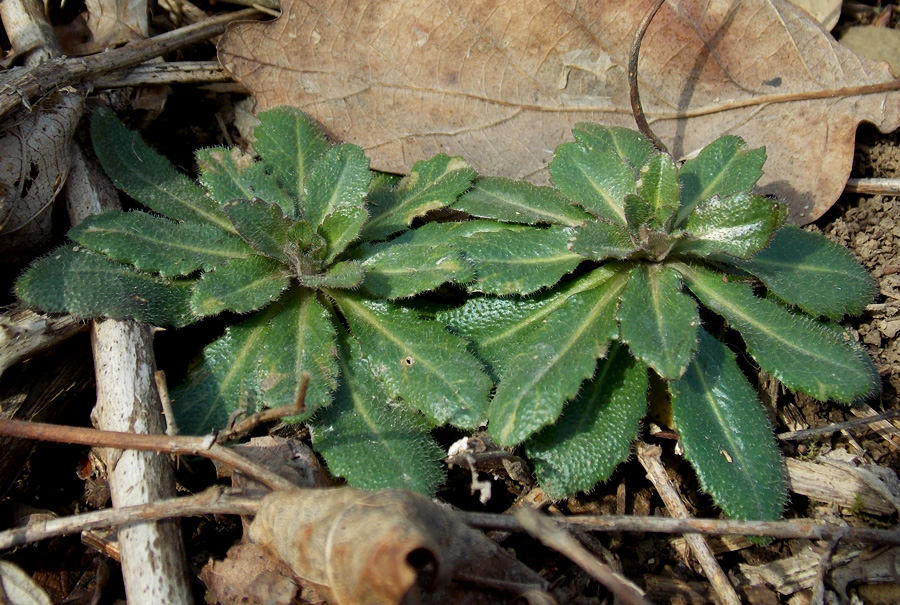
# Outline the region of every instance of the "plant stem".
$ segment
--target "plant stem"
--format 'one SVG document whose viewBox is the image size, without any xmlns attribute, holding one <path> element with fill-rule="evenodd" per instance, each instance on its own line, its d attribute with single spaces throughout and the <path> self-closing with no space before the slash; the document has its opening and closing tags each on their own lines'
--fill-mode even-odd
<svg viewBox="0 0 900 605">
<path fill-rule="evenodd" d="M 629 54 L 628 69 L 628 76 L 630 92 L 630 99 L 634 118 L 639 131 L 651 141 L 660 152 L 668 153 L 667 147 L 652 131 L 644 114 L 640 98 L 638 86 L 638 63 L 641 43 L 650 23 L 665 0 L 656 0 L 655 4 L 645 16 L 636 31 Z"/>
</svg>

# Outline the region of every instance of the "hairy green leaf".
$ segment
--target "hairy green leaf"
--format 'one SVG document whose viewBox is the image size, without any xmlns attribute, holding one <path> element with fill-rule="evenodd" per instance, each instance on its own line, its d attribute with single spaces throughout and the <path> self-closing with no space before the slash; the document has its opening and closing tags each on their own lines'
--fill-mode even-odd
<svg viewBox="0 0 900 605">
<path fill-rule="evenodd" d="M 672 157 L 665 153 L 657 153 L 651 157 L 647 163 L 640 169 L 640 183 L 638 187 L 638 192 L 641 197 L 648 202 L 652 209 L 651 218 L 648 224 L 652 230 L 667 229 L 672 218 L 678 210 L 681 202 L 681 188 L 678 181 L 678 172 Z"/>
<path fill-rule="evenodd" d="M 70 230 L 69 237 L 76 242 L 93 250 L 104 253 L 111 259 L 130 264 L 143 271 L 157 272 L 164 277 L 186 275 L 200 269 L 208 270 L 231 259 L 245 258 L 254 252 L 240 239 L 234 235 L 207 224 L 187 222 L 177 223 L 165 218 L 138 211 L 126 212 L 110 211 L 88 217 L 81 223 Z"/>
<path fill-rule="evenodd" d="M 308 115 L 297 109 L 289 107 L 280 107 L 259 114 L 260 125 L 254 131 L 256 139 L 254 146 L 267 167 L 278 179 L 283 187 L 302 203 L 306 194 L 305 182 L 314 165 L 328 150 L 330 146 L 324 134 L 316 122 Z M 294 218 L 299 218 L 299 209 L 295 208 Z"/>
<path fill-rule="evenodd" d="M 255 413 L 260 407 L 259 354 L 270 332 L 270 321 L 277 310 L 274 306 L 227 328 L 222 336 L 203 349 L 199 361 L 189 368 L 185 381 L 171 390 L 171 397 L 179 429 L 184 434 L 195 435 L 207 433 L 225 427 L 231 414 L 239 410 L 245 414 Z"/>
<path fill-rule="evenodd" d="M 625 226 L 603 219 L 599 219 L 580 226 L 574 229 L 574 234 L 568 245 L 571 251 L 586 258 L 600 261 L 610 259 L 624 259 L 634 253 L 638 248 Z"/>
<path fill-rule="evenodd" d="M 760 251 L 747 261 L 725 259 L 730 263 L 760 278 L 769 290 L 781 299 L 814 316 L 822 315 L 835 320 L 847 314 L 858 316 L 871 301 L 877 291 L 877 283 L 846 248 L 832 242 L 822 235 L 806 231 L 794 226 L 785 226 L 778 230 L 768 247 Z"/>
<path fill-rule="evenodd" d="M 270 331 L 260 348 L 258 374 L 260 397 L 265 407 L 277 407 L 294 404 L 297 398 L 302 372 L 309 372 L 310 378 L 305 401 L 306 413 L 300 417 L 305 418 L 320 408 L 328 405 L 337 386 L 337 355 L 334 326 L 331 315 L 318 301 L 313 291 L 295 287 L 290 290 L 274 306 L 270 315 Z"/>
<path fill-rule="evenodd" d="M 364 227 L 361 236 L 364 240 L 380 240 L 409 226 L 413 219 L 435 209 L 451 205 L 470 187 L 476 175 L 475 171 L 461 158 L 440 154 L 428 160 L 418 162 L 414 165 L 410 174 L 402 179 L 396 188 L 390 190 L 382 189 L 378 191 L 378 195 L 370 195 L 371 218 Z"/>
<path fill-rule="evenodd" d="M 464 249 L 466 256 L 475 264 L 476 280 L 467 286 L 470 291 L 498 294 L 529 294 L 541 288 L 553 285 L 564 275 L 575 269 L 583 259 L 568 249 L 567 242 L 572 233 L 568 228 L 558 227 L 539 228 L 522 226 L 493 232 L 479 232 L 465 239 Z"/>
<path fill-rule="evenodd" d="M 691 297 L 681 291 L 681 281 L 677 272 L 660 264 L 641 263 L 632 268 L 629 281 L 622 294 L 618 317 L 623 341 L 628 344 L 633 354 L 664 378 L 671 380 L 681 377 L 696 347 L 699 322 L 697 304 Z"/>
<path fill-rule="evenodd" d="M 325 459 L 332 474 L 346 478 L 351 485 L 365 489 L 406 489 L 432 497 L 444 478 L 442 460 L 445 454 L 429 435 L 429 427 L 420 415 L 410 410 L 388 403 L 389 398 L 366 365 L 363 352 L 355 340 L 345 333 L 340 336 L 339 356 L 341 372 L 340 385 L 335 395 L 335 401 L 310 422 L 314 446 Z"/>
<path fill-rule="evenodd" d="M 186 176 L 178 172 L 167 159 L 146 145 L 138 134 L 127 130 L 111 110 L 101 108 L 94 112 L 91 122 L 91 136 L 96 154 L 104 169 L 116 186 L 153 211 L 175 220 L 208 223 L 226 231 L 234 232 L 234 228 L 222 212 L 217 203 L 206 195 L 203 190 Z"/>
<path fill-rule="evenodd" d="M 413 311 L 391 303 L 368 300 L 358 295 L 344 291 L 332 293 L 353 334 L 359 341 L 368 360 L 369 366 L 391 397 L 401 397 L 408 405 L 423 412 L 437 424 L 450 423 L 460 427 L 473 428 L 484 421 L 491 382 L 476 358 L 468 353 L 464 339 L 450 333 L 439 323 L 421 318 Z"/>
<path fill-rule="evenodd" d="M 299 277 L 301 283 L 311 288 L 324 288 L 355 289 L 360 286 L 365 277 L 365 271 L 360 262 L 354 260 L 352 261 L 344 261 L 333 264 L 323 273 L 309 274 L 301 274 Z"/>
<path fill-rule="evenodd" d="M 682 378 L 669 383 L 674 426 L 679 432 L 685 456 L 695 469 L 702 487 L 731 518 L 753 520 L 774 520 L 780 518 L 785 503 L 786 493 L 780 454 L 773 437 L 769 421 L 757 398 L 754 390 L 740 370 L 730 349 L 701 329 L 698 351 Z"/>
<path fill-rule="evenodd" d="M 368 212 L 364 206 L 357 207 L 341 207 L 325 217 L 322 226 L 318 229 L 326 243 L 327 254 L 325 262 L 331 262 L 346 249 L 349 244 L 358 239 L 362 228 L 368 217 Z"/>
<path fill-rule="evenodd" d="M 132 319 L 157 325 L 181 327 L 193 321 L 188 302 L 194 280 L 170 280 L 139 272 L 130 266 L 113 262 L 104 256 L 75 246 L 60 248 L 37 260 L 18 280 L 15 287 L 16 295 L 25 302 L 52 313 L 68 313 L 85 318 L 109 317 L 115 319 Z"/>
<path fill-rule="evenodd" d="M 548 317 L 564 306 L 571 296 L 598 287 L 615 275 L 617 271 L 605 265 L 556 289 L 527 298 L 505 298 L 483 297 L 470 298 L 465 304 L 458 308 L 437 313 L 437 319 L 445 323 L 455 332 L 472 342 L 478 355 L 487 362 L 494 375 L 500 374 L 505 368 L 510 359 L 522 351 L 523 343 L 535 330 L 540 328 Z"/>
<path fill-rule="evenodd" d="M 779 202 L 759 195 L 752 195 L 743 191 L 722 197 L 715 196 L 700 203 L 688 217 L 684 227 L 689 236 L 675 245 L 674 252 L 704 256 L 716 253 L 722 253 L 741 258 L 748 258 L 769 244 L 775 231 L 780 227 L 785 215 L 781 210 Z"/>
<path fill-rule="evenodd" d="M 433 289 L 446 282 L 468 283 L 475 278 L 475 271 L 459 249 L 446 244 L 439 244 L 432 246 L 421 246 L 410 243 L 401 243 L 382 248 L 377 252 L 366 257 L 362 262 L 366 272 L 364 287 L 377 296 L 389 299 L 404 298 Z"/>
<path fill-rule="evenodd" d="M 243 153 L 237 148 L 209 148 L 196 151 L 196 156 L 200 170 L 200 180 L 210 196 L 220 204 L 224 204 L 233 200 L 259 198 L 278 205 L 284 214 L 290 217 L 295 217 L 295 200 L 282 189 L 275 178 L 266 171 L 266 166 Z"/>
<path fill-rule="evenodd" d="M 365 196 L 372 177 L 369 168 L 369 162 L 361 148 L 355 145 L 343 144 L 330 149 L 313 168 L 307 181 L 307 195 L 302 208 L 304 217 L 314 228 L 322 225 L 325 218 L 341 209 L 363 207 Z"/>
<path fill-rule="evenodd" d="M 605 355 L 610 341 L 616 337 L 618 331 L 615 315 L 619 295 L 627 280 L 627 275 L 623 272 L 614 276 L 595 288 L 572 296 L 556 311 L 548 316 L 523 339 L 515 355 L 506 364 L 490 406 L 488 430 L 496 442 L 503 446 L 516 445 L 558 418 L 565 401 L 575 396 L 582 381 L 593 375 L 597 359 Z"/>
<path fill-rule="evenodd" d="M 649 202 L 639 195 L 635 194 L 627 194 L 624 199 L 623 206 L 627 226 L 631 232 L 637 234 L 642 226 L 646 225 L 652 217 L 653 209 Z"/>
<path fill-rule="evenodd" d="M 636 184 L 633 170 L 613 151 L 598 152 L 576 143 L 565 143 L 557 147 L 549 168 L 552 180 L 561 193 L 598 217 L 624 225 L 626 223 L 623 206 L 625 195 L 636 193 Z"/>
<path fill-rule="evenodd" d="M 648 139 L 635 130 L 621 127 L 607 126 L 595 123 L 577 123 L 573 129 L 573 133 L 577 141 L 585 147 L 598 152 L 611 151 L 617 155 L 633 169 L 635 178 L 638 177 L 640 169 L 658 152 Z"/>
<path fill-rule="evenodd" d="M 474 186 L 459 199 L 454 208 L 478 217 L 509 222 L 531 224 L 545 223 L 566 226 L 576 226 L 591 218 L 589 214 L 572 205 L 570 201 L 559 194 L 554 188 L 536 186 L 527 182 L 495 177 L 484 177 L 476 180 Z"/>
<path fill-rule="evenodd" d="M 641 420 L 646 413 L 648 380 L 646 367 L 632 357 L 625 346 L 614 342 L 607 357 L 598 364 L 597 372 L 593 379 L 585 382 L 575 400 L 567 404 L 558 420 L 526 442 L 526 451 L 534 466 L 540 485 L 550 498 L 559 499 L 591 488 L 599 482 L 607 480 L 617 466 L 629 457 L 632 443 L 638 435 Z"/>
<path fill-rule="evenodd" d="M 682 187 L 681 206 L 674 224 L 679 227 L 698 204 L 715 196 L 724 197 L 734 193 L 750 191 L 762 175 L 762 168 L 766 158 L 765 148 L 746 149 L 746 143 L 738 136 L 728 135 L 719 138 L 703 148 L 696 157 L 684 162 L 679 171 L 679 181 Z"/>
<path fill-rule="evenodd" d="M 293 223 L 287 232 L 288 248 L 289 250 L 288 254 L 296 256 L 302 254 L 316 255 L 316 258 L 320 258 L 320 254 L 326 249 L 326 243 L 324 238 L 317 234 L 310 224 L 302 219 Z"/>
<path fill-rule="evenodd" d="M 281 207 L 277 205 L 258 198 L 248 200 L 244 199 L 235 200 L 227 203 L 223 206 L 223 210 L 235 226 L 239 235 L 254 249 L 269 257 L 284 263 L 289 263 L 289 257 L 286 252 L 288 239 L 288 232 L 291 227 L 291 220 L 284 215 Z"/>
<path fill-rule="evenodd" d="M 246 312 L 258 309 L 273 301 L 289 284 L 289 278 L 285 266 L 269 258 L 255 255 L 244 259 L 237 259 L 219 266 L 204 275 L 196 282 L 190 299 L 191 311 L 198 316 L 212 315 L 227 310 L 237 312 Z"/>
<path fill-rule="evenodd" d="M 680 264 L 672 265 L 682 274 L 690 289 L 704 305 L 726 318 L 742 335 L 749 352 L 765 371 L 775 376 L 789 388 L 802 391 L 821 400 L 833 399 L 843 402 L 851 402 L 871 394 L 880 386 L 880 379 L 872 360 L 857 343 L 850 340 L 839 327 L 820 323 L 805 315 L 793 313 L 772 300 L 756 297 L 748 284 L 724 282 L 721 274 L 697 266 Z"/>
</svg>

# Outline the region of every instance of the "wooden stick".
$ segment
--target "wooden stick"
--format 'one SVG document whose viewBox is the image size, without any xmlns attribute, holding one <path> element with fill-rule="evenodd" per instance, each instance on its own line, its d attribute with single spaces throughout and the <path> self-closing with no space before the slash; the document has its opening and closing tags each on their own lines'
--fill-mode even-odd
<svg viewBox="0 0 900 605">
<path fill-rule="evenodd" d="M 6 549 L 53 537 L 73 534 L 92 529 L 110 527 L 139 522 L 157 521 L 165 519 L 212 514 L 255 515 L 261 499 L 230 496 L 223 492 L 221 488 L 215 487 L 195 495 L 156 501 L 151 503 L 125 507 L 105 509 L 82 514 L 30 523 L 26 527 L 15 528 L 0 532 L 0 549 Z"/>
<path fill-rule="evenodd" d="M 900 410 L 891 410 L 886 412 L 872 416 L 863 417 L 857 419 L 816 428 L 785 432 L 777 435 L 778 439 L 784 441 L 792 441 L 808 439 L 825 435 L 829 435 L 840 431 L 861 428 L 869 428 L 869 425 L 885 420 L 891 419 L 900 416 Z"/>
<path fill-rule="evenodd" d="M 873 194 L 896 195 L 900 195 L 900 179 L 894 178 L 852 178 L 847 181 L 844 192 L 853 193 Z"/>
<path fill-rule="evenodd" d="M 152 435 L 98 430 L 78 427 L 9 420 L 0 420 L 0 435 L 47 441 L 134 450 L 149 451 L 182 455 L 197 455 L 218 461 L 244 473 L 274 490 L 300 489 L 297 486 L 273 472 L 223 446 L 216 444 L 212 435 L 207 437 L 171 436 L 160 434 Z"/>
<path fill-rule="evenodd" d="M 541 515 L 529 507 L 525 505 L 517 511 L 515 517 L 526 531 L 547 546 L 556 550 L 578 565 L 615 595 L 617 601 L 630 605 L 646 605 L 650 603 L 645 597 L 644 593 L 634 584 L 613 571 L 610 567 L 598 560 L 573 537 L 552 523 L 549 518 Z"/>
<path fill-rule="evenodd" d="M 641 442 L 637 444 L 637 457 L 644 467 L 650 480 L 654 485 L 672 516 L 680 518 L 689 518 L 689 513 L 668 476 L 661 462 L 661 447 L 654 445 L 650 445 Z M 708 579 L 719 598 L 720 602 L 729 605 L 740 605 L 741 601 L 737 593 L 718 563 L 711 549 L 703 536 L 695 534 L 686 534 L 685 539 L 697 558 Z"/>
</svg>

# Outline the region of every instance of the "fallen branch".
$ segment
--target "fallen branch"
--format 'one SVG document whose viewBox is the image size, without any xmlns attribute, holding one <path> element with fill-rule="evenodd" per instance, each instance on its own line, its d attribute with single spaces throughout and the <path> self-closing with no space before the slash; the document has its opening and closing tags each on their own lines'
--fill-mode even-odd
<svg viewBox="0 0 900 605">
<path fill-rule="evenodd" d="M 844 422 L 816 428 L 806 429 L 781 433 L 777 435 L 778 439 L 784 441 L 794 441 L 808 439 L 821 436 L 828 435 L 845 430 L 850 430 L 860 428 L 867 428 L 871 425 L 881 421 L 891 419 L 900 416 L 900 410 L 890 410 L 890 411 L 872 416 L 864 417 Z"/>
<path fill-rule="evenodd" d="M 214 436 L 203 437 L 173 436 L 158 434 L 141 434 L 98 430 L 78 427 L 8 420 L 0 420 L 0 435 L 46 441 L 133 450 L 150 451 L 180 455 L 191 455 L 202 456 L 225 464 L 257 480 L 273 490 L 297 489 L 296 485 L 273 472 L 221 445 L 215 443 Z"/>
<path fill-rule="evenodd" d="M 889 195 L 900 195 L 900 179 L 894 178 L 852 178 L 848 180 L 844 191 L 848 193 L 876 194 Z"/>
</svg>

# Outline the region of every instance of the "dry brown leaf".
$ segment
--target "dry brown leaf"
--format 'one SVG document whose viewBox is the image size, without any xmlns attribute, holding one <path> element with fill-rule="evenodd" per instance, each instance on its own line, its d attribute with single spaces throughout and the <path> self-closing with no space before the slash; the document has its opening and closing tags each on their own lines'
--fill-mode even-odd
<svg viewBox="0 0 900 605">
<path fill-rule="evenodd" d="M 265 498 L 247 535 L 252 541 L 267 548 L 282 559 L 299 579 L 310 584 L 333 604 L 365 603 L 371 605 L 414 602 L 467 604 L 496 602 L 497 593 L 488 595 L 458 581 L 463 578 L 476 584 L 478 579 L 520 587 L 521 593 L 543 587 L 543 580 L 480 533 L 468 528 L 449 510 L 420 495 L 396 490 L 370 491 L 347 488 L 272 493 Z"/>
<path fill-rule="evenodd" d="M 207 587 L 207 601 L 224 605 L 286 605 L 292 602 L 298 591 L 296 585 L 288 576 L 290 572 L 284 568 L 284 564 L 273 558 L 260 546 L 250 543 L 236 545 L 230 548 L 225 559 L 220 561 L 211 560 L 204 566 L 199 575 L 200 579 Z"/>
<path fill-rule="evenodd" d="M 0 253 L 5 254 L 7 260 L 13 260 L 16 256 L 27 257 L 32 250 L 45 246 L 51 232 L 51 206 L 67 179 L 72 158 L 72 137 L 83 112 L 84 102 L 82 95 L 73 91 L 58 91 L 19 122 L 9 124 L 8 128 L 0 133 Z"/>
<path fill-rule="evenodd" d="M 219 59 L 229 71 L 255 94 L 259 111 L 286 104 L 308 111 L 337 138 L 365 147 L 375 169 L 407 173 L 414 162 L 440 152 L 464 156 L 479 172 L 545 182 L 553 147 L 570 138 L 571 125 L 585 120 L 633 127 L 626 75 L 626 58 L 636 25 L 652 3 L 648 0 L 617 2 L 530 0 L 497 0 L 489 2 L 413 0 L 401 3 L 354 0 L 336 3 L 284 0 L 282 16 L 274 22 L 240 24 L 229 29 L 219 44 Z M 900 126 L 900 92 L 882 92 L 882 88 L 899 88 L 884 64 L 860 58 L 839 45 L 801 10 L 780 0 L 672 0 L 659 11 L 645 39 L 640 64 L 642 98 L 653 128 L 678 159 L 690 156 L 715 138 L 730 133 L 742 136 L 753 146 L 766 145 L 769 155 L 761 190 L 788 201 L 794 222 L 806 223 L 818 217 L 838 198 L 850 173 L 856 124 L 865 119 L 887 132 Z"/>
</svg>

